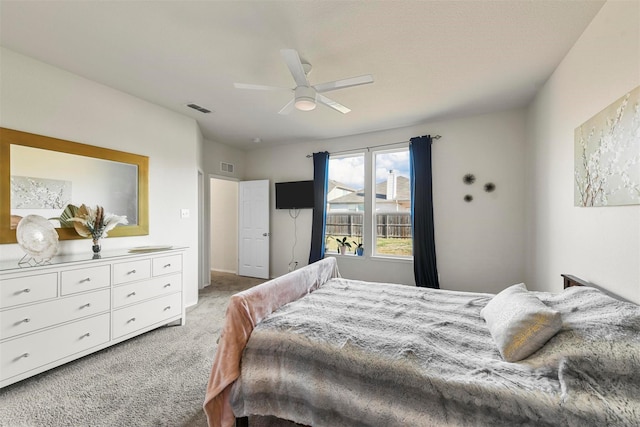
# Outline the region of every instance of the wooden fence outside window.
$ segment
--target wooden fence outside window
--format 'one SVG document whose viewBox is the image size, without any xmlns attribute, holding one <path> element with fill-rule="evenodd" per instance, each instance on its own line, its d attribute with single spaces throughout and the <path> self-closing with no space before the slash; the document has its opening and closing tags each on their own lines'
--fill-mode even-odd
<svg viewBox="0 0 640 427">
<path fill-rule="evenodd" d="M 387 213 L 377 213 L 375 216 L 377 237 L 382 238 L 411 238 L 411 217 L 409 212 L 391 212 Z M 326 236 L 339 236 L 362 237 L 363 212 L 352 212 L 350 213 L 327 213 L 326 232 Z"/>
</svg>

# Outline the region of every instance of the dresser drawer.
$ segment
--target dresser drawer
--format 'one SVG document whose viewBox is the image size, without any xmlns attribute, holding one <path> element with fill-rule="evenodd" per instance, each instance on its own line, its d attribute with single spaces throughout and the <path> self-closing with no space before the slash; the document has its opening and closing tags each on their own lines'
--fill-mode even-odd
<svg viewBox="0 0 640 427">
<path fill-rule="evenodd" d="M 181 293 L 176 293 L 159 298 L 150 300 L 136 305 L 130 306 L 114 311 L 112 317 L 112 321 L 113 339 L 118 338 L 134 332 L 138 330 L 161 322 L 165 320 L 181 314 Z"/>
<path fill-rule="evenodd" d="M 110 289 L 74 296 L 7 310 L 0 312 L 0 339 L 5 339 L 46 327 L 107 311 L 110 307 Z"/>
<path fill-rule="evenodd" d="M 5 308 L 23 304 L 35 302 L 57 297 L 58 274 L 54 272 L 45 274 L 7 279 L 2 279 L 0 286 L 0 308 Z"/>
<path fill-rule="evenodd" d="M 110 284 L 110 266 L 106 265 L 102 266 L 73 270 L 63 271 L 61 274 L 61 295 L 65 295 L 97 289 L 104 287 L 108 287 Z"/>
<path fill-rule="evenodd" d="M 114 264 L 113 273 L 114 271 L 113 284 L 121 284 L 133 282 L 139 280 L 146 279 L 151 277 L 151 260 L 145 258 L 144 260 L 132 261 L 124 263 L 120 263 Z"/>
<path fill-rule="evenodd" d="M 175 274 L 162 277 L 155 278 L 145 281 L 117 287 L 113 289 L 113 307 L 116 308 L 135 303 L 159 296 L 181 291 L 181 274 Z"/>
<path fill-rule="evenodd" d="M 153 276 L 157 276 L 162 275 L 180 272 L 182 271 L 182 255 L 173 255 L 170 256 L 158 258 L 153 259 L 152 272 Z"/>
<path fill-rule="evenodd" d="M 109 341 L 109 313 L 69 324 L 2 343 L 2 349 L 0 357 L 0 380 L 3 380 L 99 345 Z"/>
</svg>

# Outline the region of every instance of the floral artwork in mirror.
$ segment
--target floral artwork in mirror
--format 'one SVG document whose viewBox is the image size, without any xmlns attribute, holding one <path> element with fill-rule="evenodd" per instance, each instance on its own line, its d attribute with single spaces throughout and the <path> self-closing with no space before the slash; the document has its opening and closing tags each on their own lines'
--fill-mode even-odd
<svg viewBox="0 0 640 427">
<path fill-rule="evenodd" d="M 64 219 L 64 212 L 68 205 L 77 205 L 104 206 L 107 210 L 127 217 L 129 225 L 119 225 L 108 234 L 112 236 L 148 235 L 148 157 L 4 128 L 0 128 L 0 163 L 2 167 L 0 180 L 0 243 L 16 243 L 16 227 L 20 219 L 28 215 L 39 215 L 51 221 L 56 228 L 61 240 L 82 238 L 70 223 Z"/>
<path fill-rule="evenodd" d="M 589 207 L 640 204 L 640 85 L 617 100 L 575 129 L 574 145 L 575 149 L 574 172 L 574 206 Z"/>
<path fill-rule="evenodd" d="M 11 183 L 11 209 L 43 209 L 47 208 L 54 209 L 64 209 L 67 204 L 71 202 L 71 181 L 58 180 L 34 177 L 28 177 L 12 175 L 10 179 Z"/>
</svg>

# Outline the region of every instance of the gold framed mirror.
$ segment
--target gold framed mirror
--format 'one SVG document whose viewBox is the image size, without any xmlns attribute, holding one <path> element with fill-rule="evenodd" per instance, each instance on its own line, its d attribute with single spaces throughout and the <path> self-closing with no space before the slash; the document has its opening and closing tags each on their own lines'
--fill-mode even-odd
<svg viewBox="0 0 640 427">
<path fill-rule="evenodd" d="M 4 128 L 0 128 L 0 243 L 16 243 L 16 226 L 20 218 L 30 214 L 37 214 L 53 221 L 59 217 L 67 204 L 95 206 L 100 204 L 107 212 L 127 216 L 129 225 L 119 225 L 109 232 L 109 236 L 128 236 L 147 235 L 149 231 L 148 206 L 148 157 L 29 133 Z M 64 228 L 56 227 L 60 240 L 81 239 L 73 227 Z"/>
</svg>

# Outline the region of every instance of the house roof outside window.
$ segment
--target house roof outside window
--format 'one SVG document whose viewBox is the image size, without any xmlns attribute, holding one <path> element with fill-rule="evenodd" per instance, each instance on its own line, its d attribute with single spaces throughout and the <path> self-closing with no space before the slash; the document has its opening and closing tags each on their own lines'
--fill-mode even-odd
<svg viewBox="0 0 640 427">
<path fill-rule="evenodd" d="M 388 199 L 387 196 L 389 187 L 388 185 L 389 179 L 381 182 L 377 183 L 375 187 L 376 195 L 376 211 L 401 211 L 410 209 L 410 182 L 409 178 L 402 176 L 395 176 L 395 199 Z M 341 196 L 333 198 L 328 197 L 329 210 L 344 210 L 351 211 L 362 210 L 357 207 L 364 205 L 364 189 L 353 190 Z M 349 188 L 333 180 L 334 188 L 338 187 L 344 189 Z M 329 187 L 330 189 L 332 184 L 330 180 Z M 390 179 L 394 179 L 390 173 Z"/>
</svg>

